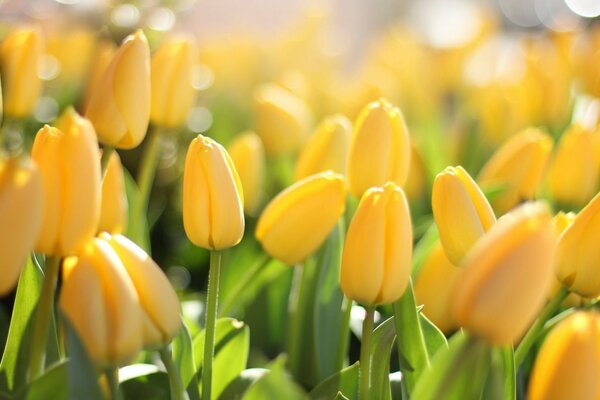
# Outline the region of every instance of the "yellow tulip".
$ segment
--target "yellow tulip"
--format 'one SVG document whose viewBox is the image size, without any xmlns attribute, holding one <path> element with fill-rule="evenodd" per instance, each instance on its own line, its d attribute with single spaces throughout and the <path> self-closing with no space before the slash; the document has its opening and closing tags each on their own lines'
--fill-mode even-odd
<svg viewBox="0 0 600 400">
<path fill-rule="evenodd" d="M 260 206 L 263 198 L 263 194 L 265 177 L 265 156 L 264 147 L 260 138 L 255 132 L 247 132 L 239 135 L 230 145 L 228 151 L 239 175 L 243 190 L 244 196 L 244 209 L 247 214 L 254 215 Z"/>
<path fill-rule="evenodd" d="M 124 236 L 118 234 L 112 236 L 107 233 L 102 233 L 99 238 L 106 241 L 118 255 L 136 289 L 142 311 L 144 344 L 151 347 L 165 345 L 169 343 L 181 327 L 181 323 L 178 298 L 167 277 L 158 265 L 136 244 Z"/>
<path fill-rule="evenodd" d="M 81 27 L 77 27 L 67 30 L 58 32 L 54 32 L 47 37 L 47 53 L 55 58 L 58 63 L 59 73 L 56 79 L 60 84 L 64 84 L 71 86 L 70 90 L 79 89 L 89 69 L 93 56 L 96 38 L 93 32 L 89 29 Z"/>
<path fill-rule="evenodd" d="M 557 237 L 569 226 L 572 224 L 576 217 L 576 214 L 572 212 L 567 213 L 560 211 L 553 217 L 552 222 Z M 565 307 L 578 307 L 585 303 L 585 299 L 575 293 L 570 292 L 562 304 Z M 555 277 L 548 295 L 548 300 L 555 298 L 562 287 L 563 286 L 558 277 Z"/>
<path fill-rule="evenodd" d="M 297 181 L 313 174 L 329 170 L 342 174 L 344 174 L 345 170 L 348 148 L 349 137 L 351 129 L 351 123 L 344 115 L 335 115 L 324 120 L 316 129 L 316 130 L 304 147 L 297 160 L 295 171 L 295 180 Z"/>
<path fill-rule="evenodd" d="M 411 147 L 411 151 L 409 173 L 406 181 L 403 187 L 406 195 L 410 202 L 416 202 L 421 200 L 425 194 L 429 184 L 427 175 L 428 175 L 424 162 L 418 148 L 413 144 Z"/>
<path fill-rule="evenodd" d="M 76 256 L 67 257 L 63 262 L 63 281 L 59 301 L 59 306 L 62 313 L 69 321 L 81 339 L 90 357 L 100 368 L 125 364 L 133 359 L 143 346 L 143 318 L 136 289 L 117 253 L 105 239 L 91 238 Z"/>
<path fill-rule="evenodd" d="M 592 400 L 600 398 L 600 381 L 598 377 L 600 373 L 600 318 L 596 312 L 578 311 L 559 323 L 547 336 L 538 354 L 532 372 L 527 399 L 535 400 L 587 399 Z"/>
<path fill-rule="evenodd" d="M 489 160 L 482 169 L 478 177 L 478 183 L 483 187 L 499 187 L 502 191 L 490 202 L 498 214 L 503 214 L 524 200 L 533 199 L 541 181 L 552 147 L 552 140 L 548 134 L 538 129 L 530 128 L 521 132 L 505 142 Z"/>
<path fill-rule="evenodd" d="M 288 91 L 275 84 L 267 84 L 260 87 L 257 91 L 255 97 L 257 105 L 256 116 L 256 131 L 260 136 L 264 144 L 267 154 L 277 156 L 296 152 L 304 143 L 307 138 L 311 117 L 309 108 L 303 101 Z"/>
<path fill-rule="evenodd" d="M 136 33 L 127 37 L 115 54 L 110 64 L 104 72 L 95 92 L 91 94 L 86 110 L 86 116 L 93 124 L 97 132 L 100 142 L 110 146 L 126 149 L 134 148 L 144 139 L 149 122 L 150 110 L 150 53 L 146 38 L 141 30 Z"/>
<path fill-rule="evenodd" d="M 187 37 L 172 38 L 164 42 L 152 57 L 151 66 L 151 105 L 150 120 L 156 125 L 170 128 L 174 128 L 183 124 L 195 102 L 196 92 L 192 85 L 194 64 L 196 59 L 196 45 L 192 39 Z"/>
<path fill-rule="evenodd" d="M 101 40 L 96 45 L 95 51 L 91 62 L 85 93 L 83 97 L 83 101 L 82 110 L 87 111 L 90 100 L 93 94 L 101 90 L 102 78 L 106 70 L 110 64 L 116 52 L 116 48 L 113 42 L 109 40 Z"/>
<path fill-rule="evenodd" d="M 439 233 L 441 242 L 448 258 L 454 265 L 460 265 L 465 256 L 478 239 L 488 231 L 496 221 L 494 213 L 485 196 L 471 177 L 460 165 L 456 167 L 448 167 L 435 178 L 432 191 L 432 204 L 433 214 Z"/>
<path fill-rule="evenodd" d="M 600 247 L 598 243 L 600 232 L 600 194 L 598 194 L 583 208 L 575 218 L 572 224 L 564 230 L 558 240 L 557 261 L 557 275 L 562 284 L 574 292 L 584 297 L 595 297 L 600 295 L 600 275 L 598 271 L 598 261 L 600 257 Z"/>
<path fill-rule="evenodd" d="M 562 137 L 550 166 L 548 178 L 548 188 L 553 199 L 559 203 L 574 206 L 581 206 L 587 203 L 595 193 L 597 186 L 600 163 L 596 151 L 594 133 L 578 125 L 573 125 Z"/>
<path fill-rule="evenodd" d="M 462 270 L 451 263 L 447 257 L 440 242 L 438 242 L 427 257 L 419 273 L 415 282 L 414 288 L 416 303 L 424 306 L 422 312 L 441 330 L 446 334 L 458 327 L 450 311 L 450 301 L 452 297 L 454 285 L 457 283 Z"/>
<path fill-rule="evenodd" d="M 102 178 L 101 191 L 101 209 L 98 227 L 98 232 L 120 233 L 124 232 L 127 226 L 128 218 L 128 204 L 125 189 L 125 185 L 123 169 L 118 152 L 113 152 L 110 157 L 104 177 Z"/>
<path fill-rule="evenodd" d="M 190 240 L 197 246 L 214 250 L 229 248 L 239 243 L 244 233 L 243 196 L 241 182 L 231 159 L 226 150 L 219 144 L 210 138 L 198 135 L 189 145 L 185 163 L 183 181 L 183 219 L 185 232 Z"/>
<path fill-rule="evenodd" d="M 494 345 L 509 345 L 519 338 L 530 325 L 543 306 L 553 278 L 554 254 L 556 240 L 548 208 L 542 203 L 526 203 L 504 216 L 477 242 L 468 255 L 458 283 L 455 287 L 451 307 L 454 317 L 458 324 Z"/>
<path fill-rule="evenodd" d="M 400 186 L 404 185 L 408 175 L 411 148 L 409 134 L 401 111 L 385 100 L 381 99 L 369 104 L 364 108 L 357 119 L 351 139 L 347 169 L 347 177 L 350 192 L 356 196 L 361 196 L 368 188 L 384 184 L 388 181 L 392 181 Z"/>
<path fill-rule="evenodd" d="M 43 87 L 41 79 L 38 75 L 38 70 L 43 50 L 43 39 L 39 30 L 28 27 L 24 27 L 15 30 L 6 37 L 0 46 L 0 74 L 2 78 L 3 102 L 5 116 L 19 118 L 25 117 L 32 113 Z"/>
<path fill-rule="evenodd" d="M 280 193 L 267 205 L 258 221 L 255 236 L 262 245 L 267 253 L 289 265 L 293 265 L 302 261 L 319 248 L 335 225 L 345 209 L 345 189 L 343 176 L 329 171 L 310 176 L 292 185 Z"/>
<path fill-rule="evenodd" d="M 95 234 L 99 220 L 101 199 L 100 185 L 101 181 L 98 144 L 94 130 L 90 122 L 79 116 L 73 109 L 68 109 L 57 122 L 57 128 L 46 125 L 36 134 L 31 155 L 40 168 L 44 189 L 44 204 L 43 221 L 40 236 L 37 241 L 36 250 L 50 255 L 63 256 L 70 255 Z"/>
<path fill-rule="evenodd" d="M 353 219 L 348 229 L 343 252 L 340 274 L 340 282 L 342 290 L 348 298 L 367 305 L 387 304 L 396 301 L 404 292 L 408 284 L 411 271 L 412 249 L 412 231 L 410 213 L 406 197 L 402 189 L 393 182 L 389 182 L 382 186 L 369 189 L 362 197 Z"/>
<path fill-rule="evenodd" d="M 43 190 L 40 172 L 35 164 L 29 160 L 23 161 L 13 157 L 0 157 L 0 222 L 0 252 L 2 256 L 0 260 L 0 272 L 3 276 L 0 280 L 0 295 L 5 295 L 15 286 L 22 268 L 28 255 L 32 251 L 41 228 L 43 204 Z"/>
</svg>

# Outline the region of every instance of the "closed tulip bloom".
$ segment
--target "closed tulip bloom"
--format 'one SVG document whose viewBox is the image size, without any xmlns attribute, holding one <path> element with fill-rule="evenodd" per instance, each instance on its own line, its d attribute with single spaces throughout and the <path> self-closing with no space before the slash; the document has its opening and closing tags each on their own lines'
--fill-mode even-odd
<svg viewBox="0 0 600 400">
<path fill-rule="evenodd" d="M 260 138 L 255 132 L 246 132 L 239 135 L 230 145 L 228 151 L 239 175 L 244 195 L 244 210 L 249 215 L 255 215 L 262 202 L 265 180 L 265 154 L 264 147 Z"/>
<path fill-rule="evenodd" d="M 584 297 L 595 297 L 600 295 L 600 275 L 598 271 L 598 260 L 600 260 L 600 247 L 598 243 L 600 232 L 600 194 L 598 194 L 578 214 L 571 225 L 564 230 L 558 240 L 557 263 L 557 278 L 570 290 Z"/>
<path fill-rule="evenodd" d="M 192 85 L 192 77 L 196 56 L 196 45 L 191 38 L 181 37 L 168 40 L 163 43 L 152 57 L 151 66 L 151 107 L 150 120 L 158 126 L 174 128 L 183 124 L 195 102 L 196 92 Z"/>
<path fill-rule="evenodd" d="M 356 196 L 360 196 L 371 187 L 382 185 L 389 181 L 394 182 L 401 187 L 406 181 L 410 164 L 410 156 L 411 148 L 409 134 L 401 111 L 382 98 L 381 100 L 368 104 L 361 112 L 356 122 L 351 140 L 347 168 L 347 177 L 350 192 Z"/>
<path fill-rule="evenodd" d="M 297 161 L 295 171 L 295 179 L 296 181 L 319 172 L 330 170 L 341 174 L 345 174 L 345 169 L 348 150 L 348 145 L 351 128 L 351 123 L 344 115 L 335 115 L 324 120 L 318 127 L 301 152 Z"/>
<path fill-rule="evenodd" d="M 128 216 L 128 203 L 125 189 L 125 185 L 123 169 L 118 152 L 113 152 L 110 157 L 105 174 L 102 179 L 101 189 L 101 209 L 100 218 L 98 226 L 98 232 L 120 233 L 124 232 L 127 226 Z"/>
<path fill-rule="evenodd" d="M 552 149 L 552 139 L 548 134 L 538 129 L 530 128 L 521 132 L 505 142 L 483 167 L 477 179 L 481 187 L 499 187 L 503 191 L 490 202 L 498 214 L 503 214 L 524 200 L 533 199 L 538 189 Z"/>
<path fill-rule="evenodd" d="M 267 154 L 275 156 L 293 153 L 299 150 L 307 138 L 311 117 L 309 108 L 301 99 L 285 89 L 275 84 L 267 84 L 260 87 L 255 96 L 257 106 L 256 115 L 256 131 L 260 136 L 264 144 Z"/>
<path fill-rule="evenodd" d="M 558 237 L 564 230 L 572 224 L 576 217 L 575 212 L 570 212 L 566 213 L 561 211 L 556 214 L 552 220 L 553 227 Z M 563 302 L 562 305 L 566 307 L 577 307 L 582 305 L 586 300 L 577 294 L 572 292 L 571 291 Z M 555 276 L 548 296 L 548 300 L 551 300 L 556 297 L 563 285 L 559 279 Z"/>
<path fill-rule="evenodd" d="M 600 398 L 600 381 L 598 377 L 600 373 L 600 318 L 596 312 L 590 312 L 578 311 L 562 321 L 548 334 L 537 356 L 532 372 L 527 398 L 531 400 L 555 400 L 570 399 L 593 400 Z"/>
<path fill-rule="evenodd" d="M 42 55 L 44 45 L 42 35 L 38 29 L 24 27 L 15 30 L 5 38 L 0 46 L 0 73 L 2 79 L 3 106 L 6 117 L 19 118 L 25 117 L 32 113 L 43 87 L 42 81 L 38 74 L 38 68 Z"/>
<path fill-rule="evenodd" d="M 183 183 L 183 220 L 185 232 L 190 240 L 197 246 L 213 250 L 219 250 L 231 247 L 239 243 L 244 233 L 243 196 L 241 183 L 231 158 L 222 146 L 210 138 L 199 135 L 190 143 L 187 153 L 184 170 Z"/>
<path fill-rule="evenodd" d="M 289 265 L 293 265 L 302 261 L 317 250 L 319 246 L 323 243 L 345 210 L 345 198 L 346 194 L 343 176 L 329 171 L 310 176 L 292 185 L 277 195 L 265 208 L 258 221 L 255 235 L 267 253 Z"/>
<path fill-rule="evenodd" d="M 554 254 L 556 239 L 548 209 L 543 203 L 526 203 L 504 216 L 477 242 L 468 255 L 458 283 L 455 287 L 451 308 L 456 321 L 461 326 L 494 345 L 509 345 L 521 336 L 533 321 L 545 302 L 553 277 Z"/>
<path fill-rule="evenodd" d="M 36 134 L 31 155 L 40 168 L 44 190 L 44 202 L 43 221 L 40 235 L 35 250 L 49 255 L 62 256 L 71 255 L 96 233 L 100 214 L 101 196 L 100 188 L 101 178 L 97 139 L 91 123 L 77 114 L 70 108 L 57 122 L 57 128 L 46 125 Z"/>
<path fill-rule="evenodd" d="M 494 213 L 485 196 L 471 177 L 462 167 L 448 167 L 435 178 L 432 191 L 432 204 L 433 214 L 439 233 L 441 242 L 448 258 L 455 265 L 461 265 L 462 261 L 475 242 L 489 230 L 496 221 Z"/>
<path fill-rule="evenodd" d="M 340 274 L 340 284 L 345 295 L 349 298 L 366 305 L 390 304 L 401 297 L 407 287 L 411 271 L 412 249 L 412 228 L 408 202 L 402 189 L 393 182 L 389 182 L 382 186 L 369 189 L 362 197 L 348 230 L 344 246 Z"/>
<path fill-rule="evenodd" d="M 144 345 L 152 347 L 165 345 L 169 343 L 181 327 L 181 322 L 179 310 L 179 300 L 167 277 L 161 269 L 144 250 L 123 235 L 111 235 L 107 233 L 101 233 L 100 239 L 106 241 L 118 255 L 124 266 L 137 292 L 142 312 Z"/>
<path fill-rule="evenodd" d="M 548 188 L 553 199 L 559 203 L 574 206 L 581 206 L 587 203 L 595 193 L 597 186 L 599 169 L 600 165 L 596 151 L 594 133 L 578 125 L 573 125 L 562 137 L 551 164 L 548 177 Z"/>
<path fill-rule="evenodd" d="M 60 310 L 77 332 L 91 358 L 99 368 L 122 365 L 132 360 L 143 347 L 143 318 L 136 289 L 117 253 L 106 240 L 94 238 L 89 240 L 76 256 L 67 257 L 63 263 L 63 281 L 59 301 Z"/>
<path fill-rule="evenodd" d="M 3 276 L 0 280 L 0 295 L 5 295 L 15 286 L 21 270 L 34 246 L 41 228 L 43 204 L 43 191 L 41 174 L 35 164 L 29 160 L 20 160 L 14 157 L 0 157 L 0 222 L 0 255 L 0 272 Z"/>
<path fill-rule="evenodd" d="M 101 83 L 104 73 L 110 64 L 116 51 L 116 47 L 112 41 L 108 40 L 101 40 L 96 45 L 94 54 L 91 61 L 87 79 L 87 83 L 82 102 L 83 102 L 82 109 L 87 111 L 88 105 L 93 94 L 100 90 Z"/>
<path fill-rule="evenodd" d="M 150 54 L 147 40 L 141 30 L 136 33 L 127 37 L 115 54 L 110 64 L 104 72 L 94 93 L 91 93 L 85 116 L 93 123 L 100 141 L 106 145 L 126 149 L 134 148 L 144 139 L 149 122 L 150 110 Z"/>
</svg>

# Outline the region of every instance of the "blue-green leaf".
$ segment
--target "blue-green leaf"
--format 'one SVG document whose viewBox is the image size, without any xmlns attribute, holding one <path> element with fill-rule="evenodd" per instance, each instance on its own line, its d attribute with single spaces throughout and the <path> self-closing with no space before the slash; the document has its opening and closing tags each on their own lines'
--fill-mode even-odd
<svg viewBox="0 0 600 400">
<path fill-rule="evenodd" d="M 309 394 L 309 398 L 313 400 L 331 400 L 336 394 L 340 392 L 351 399 L 356 399 L 358 395 L 359 375 L 359 363 L 357 362 L 347 367 L 327 378 L 312 390 Z"/>
</svg>

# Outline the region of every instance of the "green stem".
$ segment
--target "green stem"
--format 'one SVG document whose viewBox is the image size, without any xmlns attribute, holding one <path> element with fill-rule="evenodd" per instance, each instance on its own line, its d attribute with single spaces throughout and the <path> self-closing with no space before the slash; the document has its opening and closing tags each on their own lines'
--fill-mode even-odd
<svg viewBox="0 0 600 400">
<path fill-rule="evenodd" d="M 220 274 L 221 255 L 221 251 L 211 251 L 210 256 L 210 264 L 206 312 L 205 335 L 204 352 L 202 378 L 202 400 L 211 400 L 212 371 L 212 367 L 214 352 L 214 342 L 215 336 L 218 299 L 219 278 Z"/>
<path fill-rule="evenodd" d="M 370 380 L 371 366 L 370 358 L 371 344 L 371 340 L 374 327 L 374 315 L 375 307 L 371 306 L 366 306 L 365 309 L 366 313 L 363 323 L 360 357 L 360 372 L 359 395 L 359 400 L 370 400 L 371 398 L 370 394 L 371 390 Z"/>
<path fill-rule="evenodd" d="M 234 305 L 238 300 L 239 296 L 256 277 L 256 275 L 271 261 L 271 257 L 268 254 L 264 253 L 260 259 L 253 263 L 249 270 L 247 270 L 243 277 L 239 280 L 228 295 L 223 303 L 220 311 L 221 315 L 228 315 Z"/>
<path fill-rule="evenodd" d="M 114 151 L 114 147 L 110 146 L 104 146 L 102 153 L 101 160 L 101 175 L 103 178 L 105 174 L 108 166 L 109 161 L 111 156 Z"/>
<path fill-rule="evenodd" d="M 188 398 L 180 373 L 178 368 L 173 361 L 171 351 L 169 347 L 165 346 L 159 351 L 161 359 L 165 367 L 168 374 L 170 383 L 171 399 L 174 400 L 187 400 Z"/>
<path fill-rule="evenodd" d="M 348 345 L 350 336 L 349 327 L 350 320 L 352 307 L 352 300 L 351 300 L 344 296 L 342 307 L 342 321 L 340 329 L 338 344 L 337 356 L 336 363 L 336 370 L 341 370 L 345 364 L 348 351 Z"/>
<path fill-rule="evenodd" d="M 111 400 L 119 400 L 119 387 L 118 368 L 114 367 L 110 367 L 105 372 L 107 379 L 109 387 Z"/>
<path fill-rule="evenodd" d="M 538 318 L 528 331 L 520 343 L 515 352 L 515 367 L 517 370 L 525 358 L 529 350 L 538 338 L 547 320 L 553 316 L 569 293 L 568 289 L 562 286 L 561 288 L 554 298 L 547 304 L 540 314 Z"/>
<path fill-rule="evenodd" d="M 42 291 L 38 302 L 35 317 L 33 335 L 31 343 L 30 363 L 28 373 L 28 377 L 30 382 L 42 374 L 44 368 L 46 344 L 52 311 L 52 307 L 54 303 L 54 297 L 60 264 L 61 257 L 47 256 Z"/>
</svg>

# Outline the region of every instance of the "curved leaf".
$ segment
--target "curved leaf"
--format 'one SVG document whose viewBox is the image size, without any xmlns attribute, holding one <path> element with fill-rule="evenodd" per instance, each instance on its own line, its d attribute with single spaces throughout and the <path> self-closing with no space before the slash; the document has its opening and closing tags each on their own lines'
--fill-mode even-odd
<svg viewBox="0 0 600 400">
<path fill-rule="evenodd" d="M 310 392 L 308 397 L 313 400 L 329 400 L 333 398 L 340 392 L 350 399 L 356 399 L 358 395 L 359 375 L 359 363 L 357 362 L 345 368 L 331 376 L 322 382 Z"/>
</svg>

